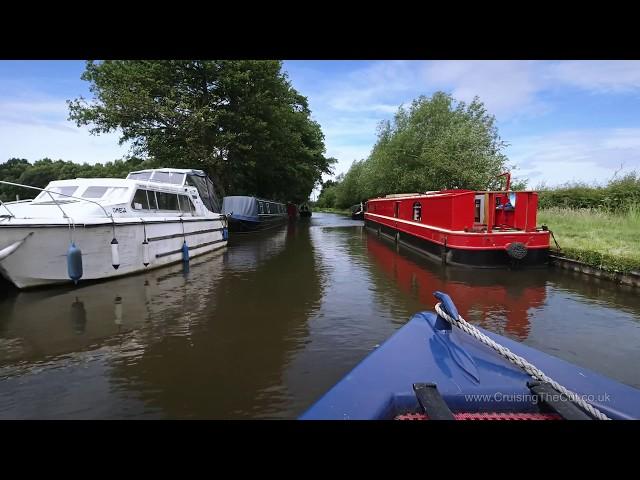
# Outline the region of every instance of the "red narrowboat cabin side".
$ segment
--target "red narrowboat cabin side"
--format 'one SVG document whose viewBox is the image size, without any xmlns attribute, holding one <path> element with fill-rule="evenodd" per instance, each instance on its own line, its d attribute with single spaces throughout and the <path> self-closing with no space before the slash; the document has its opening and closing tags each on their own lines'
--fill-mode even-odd
<svg viewBox="0 0 640 480">
<path fill-rule="evenodd" d="M 547 263 L 549 250 L 549 231 L 545 228 L 536 227 L 538 195 L 535 191 L 494 191 L 445 190 L 434 192 L 389 195 L 368 201 L 365 216 L 366 226 L 399 242 L 441 259 L 445 263 L 483 267 L 496 267 L 508 265 L 538 265 Z"/>
</svg>

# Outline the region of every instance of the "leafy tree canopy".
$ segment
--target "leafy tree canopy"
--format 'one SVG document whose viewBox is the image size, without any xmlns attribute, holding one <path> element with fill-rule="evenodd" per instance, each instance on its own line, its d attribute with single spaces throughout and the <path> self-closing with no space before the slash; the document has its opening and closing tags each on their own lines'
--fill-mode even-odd
<svg viewBox="0 0 640 480">
<path fill-rule="evenodd" d="M 496 177 L 507 169 L 507 158 L 502 152 L 506 144 L 499 137 L 494 117 L 488 113 L 478 98 L 469 103 L 459 102 L 446 93 L 436 92 L 431 98 L 422 96 L 413 101 L 408 108 L 400 107 L 392 121 L 381 122 L 378 129 L 378 139 L 370 155 L 366 160 L 354 162 L 340 183 L 326 192 L 332 195 L 324 199 L 320 195 L 319 202 L 335 198 L 335 204 L 329 206 L 345 208 L 364 199 L 392 193 L 411 192 L 457 188 L 472 189 L 498 188 L 501 184 Z M 513 186 L 523 188 L 521 183 Z"/>
<path fill-rule="evenodd" d="M 131 171 L 154 167 L 153 162 L 134 157 L 126 160 L 118 160 L 104 164 L 99 164 L 90 165 L 86 163 L 82 164 L 60 160 L 54 161 L 48 158 L 41 159 L 32 164 L 25 159 L 12 158 L 4 163 L 0 163 L 0 179 L 8 182 L 17 183 L 43 188 L 51 181 L 69 179 L 81 177 L 88 178 L 102 178 L 106 177 L 123 178 Z M 38 192 L 15 186 L 0 184 L 0 201 L 14 201 L 18 195 L 21 199 L 34 198 Z"/>
<path fill-rule="evenodd" d="M 204 170 L 230 194 L 256 194 L 263 197 L 301 202 L 306 199 L 323 174 L 330 174 L 335 159 L 325 157 L 324 137 L 318 123 L 312 120 L 307 100 L 294 89 L 281 69 L 281 61 L 175 61 L 88 61 L 82 78 L 90 83 L 90 89 L 94 97 L 91 101 L 81 98 L 69 101 L 70 119 L 81 125 L 90 125 L 92 133 L 97 134 L 117 130 L 121 132 L 120 143 L 131 142 L 133 155 L 152 157 L 156 163 L 168 167 L 197 168 Z"/>
</svg>

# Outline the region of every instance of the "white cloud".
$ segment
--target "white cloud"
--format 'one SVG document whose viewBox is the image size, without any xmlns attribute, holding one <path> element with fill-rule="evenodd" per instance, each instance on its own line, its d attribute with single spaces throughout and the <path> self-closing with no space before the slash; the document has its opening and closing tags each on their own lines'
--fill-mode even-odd
<svg viewBox="0 0 640 480">
<path fill-rule="evenodd" d="M 516 173 L 520 176 L 528 176 L 532 179 L 544 179 L 551 186 L 573 181 L 593 182 L 595 178 L 604 183 L 618 171 L 622 173 L 632 170 L 640 170 L 640 128 L 609 128 L 566 131 L 550 135 L 526 136 L 512 139 L 512 145 L 508 150 L 509 158 L 519 167 Z"/>
<path fill-rule="evenodd" d="M 0 163 L 12 157 L 23 158 L 34 161 L 44 158 L 60 159 L 83 163 L 102 163 L 120 158 L 128 153 L 128 145 L 118 146 L 119 133 L 115 132 L 98 136 L 90 135 L 88 127 L 77 127 L 74 123 L 67 120 L 68 110 L 65 100 L 32 92 L 31 96 L 27 99 L 24 94 L 17 96 L 0 98 Z"/>
<path fill-rule="evenodd" d="M 640 90 L 640 61 L 635 60 L 631 61 L 569 61 L 559 62 L 549 65 L 547 75 L 549 80 L 599 93 L 624 93 Z"/>
<path fill-rule="evenodd" d="M 358 116 L 349 116 L 325 115 L 326 119 L 318 120 L 326 137 L 330 137 L 337 140 L 339 137 L 343 142 L 345 137 L 349 138 L 366 136 L 368 140 L 375 139 L 376 130 L 380 120 L 377 118 Z"/>
<path fill-rule="evenodd" d="M 0 163 L 13 157 L 24 158 L 33 161 L 47 157 L 55 160 L 59 159 L 73 161 L 79 163 L 102 163 L 123 157 L 128 151 L 128 146 L 118 146 L 118 134 L 114 133 L 97 136 L 90 135 L 86 128 L 77 128 L 63 124 L 50 123 L 44 124 L 11 123 L 0 121 Z"/>
<path fill-rule="evenodd" d="M 530 115 L 538 115 L 548 111 L 549 106 L 539 100 L 536 95 L 543 87 L 542 77 L 539 72 L 540 62 L 532 61 L 433 61 L 426 65 L 423 76 L 425 82 L 434 89 L 442 89 L 451 93 L 454 98 L 468 102 L 477 95 L 486 106 L 488 111 L 501 120 L 508 119 L 515 116 Z"/>
<path fill-rule="evenodd" d="M 318 100 L 335 110 L 345 112 L 371 112 L 392 113 L 396 111 L 399 105 L 395 102 L 398 94 L 413 90 L 419 81 L 420 65 L 424 62 L 414 61 L 381 61 L 353 71 L 344 77 L 328 84 L 318 96 Z"/>
</svg>

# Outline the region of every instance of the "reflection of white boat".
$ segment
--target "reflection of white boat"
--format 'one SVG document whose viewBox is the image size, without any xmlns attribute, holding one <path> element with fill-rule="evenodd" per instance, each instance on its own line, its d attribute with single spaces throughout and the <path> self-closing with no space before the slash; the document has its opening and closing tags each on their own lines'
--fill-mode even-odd
<svg viewBox="0 0 640 480">
<path fill-rule="evenodd" d="M 200 170 L 156 169 L 130 173 L 126 179 L 77 179 L 51 182 L 44 190 L 21 185 L 41 192 L 34 200 L 4 203 L 0 202 L 0 273 L 20 288 L 86 279 L 91 280 L 120 276 L 180 261 L 226 246 L 226 218 L 220 213 L 220 206 L 212 181 Z"/>
<path fill-rule="evenodd" d="M 0 300 L 0 375 L 21 370 L 21 362 L 46 362 L 59 355 L 74 355 L 79 352 L 94 351 L 124 342 L 140 354 L 151 344 L 173 335 L 189 335 L 190 327 L 209 318 L 204 312 L 213 302 L 223 266 L 223 253 L 219 250 L 192 260 L 189 272 L 185 273 L 181 265 L 177 264 L 143 272 L 139 275 L 116 278 L 107 283 L 82 283 L 76 287 L 63 286 L 52 288 L 9 292 L 6 298 Z"/>
</svg>

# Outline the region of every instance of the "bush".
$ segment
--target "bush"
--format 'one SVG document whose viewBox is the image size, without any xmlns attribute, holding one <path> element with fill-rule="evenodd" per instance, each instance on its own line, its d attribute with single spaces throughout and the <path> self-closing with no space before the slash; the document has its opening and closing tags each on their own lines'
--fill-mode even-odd
<svg viewBox="0 0 640 480">
<path fill-rule="evenodd" d="M 556 189 L 540 190 L 539 204 L 540 208 L 551 208 L 555 207 L 577 209 L 603 209 L 614 212 L 623 212 L 635 205 L 640 204 L 640 177 L 636 172 L 632 172 L 619 179 L 613 179 L 604 187 L 590 185 L 582 183 L 567 184 Z"/>
</svg>

